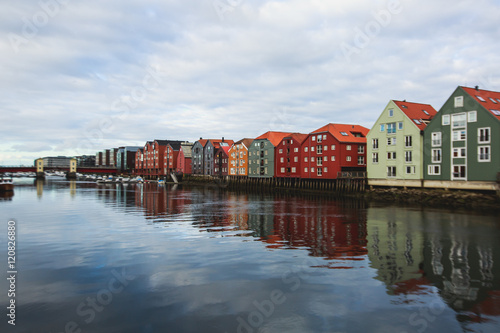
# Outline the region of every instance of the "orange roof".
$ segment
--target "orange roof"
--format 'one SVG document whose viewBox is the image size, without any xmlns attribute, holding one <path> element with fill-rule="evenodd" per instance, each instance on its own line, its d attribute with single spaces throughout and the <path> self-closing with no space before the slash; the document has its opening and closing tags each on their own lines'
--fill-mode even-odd
<svg viewBox="0 0 500 333">
<path fill-rule="evenodd" d="M 473 88 L 463 87 L 461 88 L 467 93 L 486 109 L 498 119 L 500 120 L 500 92 L 497 92 Z"/>
<path fill-rule="evenodd" d="M 211 141 L 214 148 L 219 148 L 221 143 L 223 142 L 227 143 L 230 148 L 234 142 L 235 141 L 231 140 L 224 139 L 224 141 L 221 140 L 223 139 L 209 139 L 209 141 Z"/>
<path fill-rule="evenodd" d="M 302 143 L 309 135 L 310 134 L 296 133 L 292 133 L 289 137 L 293 138 L 294 139 L 299 143 Z"/>
<path fill-rule="evenodd" d="M 430 121 L 437 113 L 437 112 L 431 105 L 427 104 L 414 103 L 410 102 L 392 100 L 406 116 L 413 121 L 413 122 L 420 130 L 424 130 L 427 125 Z"/>
<path fill-rule="evenodd" d="M 344 124 L 338 124 L 330 123 L 310 133 L 312 134 L 317 133 L 328 132 L 332 134 L 339 142 L 366 143 L 366 136 L 370 130 L 360 125 Z"/>
<path fill-rule="evenodd" d="M 267 139 L 268 140 L 276 147 L 281 141 L 284 137 L 289 136 L 290 136 L 291 133 L 283 132 L 269 131 L 265 133 L 256 138 L 255 140 L 263 139 Z"/>
<path fill-rule="evenodd" d="M 203 146 L 201 147 L 205 147 L 206 143 L 210 140 L 206 139 L 201 139 L 197 141 Z"/>
</svg>

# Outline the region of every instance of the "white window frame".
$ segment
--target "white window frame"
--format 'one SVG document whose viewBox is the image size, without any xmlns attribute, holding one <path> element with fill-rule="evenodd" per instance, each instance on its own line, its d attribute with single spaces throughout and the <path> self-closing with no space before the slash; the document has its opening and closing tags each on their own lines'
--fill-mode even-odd
<svg viewBox="0 0 500 333">
<path fill-rule="evenodd" d="M 350 146 L 352 145 L 346 145 L 346 150 L 350 151 L 352 147 Z"/>
<path fill-rule="evenodd" d="M 351 156 L 346 156 L 346 161 L 349 162 L 351 161 Z"/>
<path fill-rule="evenodd" d="M 467 120 L 467 116 L 465 112 L 462 113 L 452 114 L 451 118 L 452 128 L 452 129 L 456 129 L 465 128 L 466 126 Z"/>
<path fill-rule="evenodd" d="M 440 148 L 436 149 L 431 149 L 431 157 L 432 163 L 441 163 L 442 161 L 442 149 Z"/>
<path fill-rule="evenodd" d="M 434 147 L 440 147 L 442 144 L 442 132 L 432 132 L 431 135 L 431 146 Z"/>
<path fill-rule="evenodd" d="M 333 154 L 331 157 L 331 161 L 335 161 L 335 157 Z"/>
<path fill-rule="evenodd" d="M 412 136 L 410 135 L 406 135 L 405 138 L 405 147 L 410 148 L 408 147 L 412 147 Z"/>
<path fill-rule="evenodd" d="M 407 150 L 409 151 L 405 151 L 405 162 L 407 163 L 411 163 L 413 162 L 412 158 L 412 154 L 413 155 L 411 150 Z"/>
<path fill-rule="evenodd" d="M 378 164 L 379 160 L 379 153 L 372 153 L 372 163 L 374 164 Z"/>
<path fill-rule="evenodd" d="M 452 151 L 452 158 L 465 158 L 467 154 L 466 152 L 466 148 L 464 147 L 454 147 Z M 457 152 L 457 156 L 455 156 L 455 151 Z"/>
<path fill-rule="evenodd" d="M 444 115 L 442 117 L 442 125 L 445 126 L 450 125 L 450 115 L 448 114 Z"/>
<path fill-rule="evenodd" d="M 428 169 L 427 171 L 428 175 L 441 175 L 441 166 L 439 165 L 428 165 Z M 437 173 L 436 171 L 437 169 Z"/>
<path fill-rule="evenodd" d="M 388 166 L 387 169 L 387 177 L 390 178 L 395 178 L 397 175 L 397 171 L 396 166 Z"/>
<path fill-rule="evenodd" d="M 477 111 L 469 111 L 467 114 L 467 118 L 469 123 L 472 122 L 477 122 Z"/>
<path fill-rule="evenodd" d="M 405 169 L 405 173 L 408 174 L 415 174 L 416 172 L 416 167 L 414 166 L 406 166 Z M 410 172 L 407 171 L 410 170 Z"/>
<path fill-rule="evenodd" d="M 458 129 L 460 130 L 456 130 L 452 131 L 452 141 L 465 141 L 467 138 L 467 131 L 464 129 Z M 463 133 L 463 137 L 462 135 Z"/>
<path fill-rule="evenodd" d="M 488 144 L 488 146 L 478 146 L 478 162 L 491 162 L 491 148 Z M 487 153 L 481 153 L 482 148 L 483 149 L 487 149 Z M 487 155 L 487 159 L 481 158 L 483 155 Z"/>
<path fill-rule="evenodd" d="M 477 132 L 478 134 L 478 142 L 479 144 L 483 144 L 490 143 L 491 141 L 491 128 L 489 127 L 484 127 L 482 128 L 478 128 Z M 483 136 L 481 135 L 481 131 L 483 131 L 487 132 L 488 140 L 481 140 L 481 138 L 486 135 L 483 134 Z"/>
<path fill-rule="evenodd" d="M 373 140 L 372 138 L 372 148 L 374 149 L 378 149 L 379 147 L 379 140 L 378 138 L 374 138 Z"/>
<path fill-rule="evenodd" d="M 462 107 L 463 107 L 464 103 L 464 96 L 456 96 L 454 99 L 454 106 L 455 108 Z"/>
</svg>

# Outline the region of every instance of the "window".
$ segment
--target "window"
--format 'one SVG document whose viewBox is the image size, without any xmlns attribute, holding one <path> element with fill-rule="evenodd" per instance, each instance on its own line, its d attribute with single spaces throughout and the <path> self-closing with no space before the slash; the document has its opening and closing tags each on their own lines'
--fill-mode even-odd
<svg viewBox="0 0 500 333">
<path fill-rule="evenodd" d="M 315 147 L 313 146 L 311 146 L 311 152 L 314 152 L 315 151 Z"/>
<path fill-rule="evenodd" d="M 453 179 L 466 179 L 466 166 L 464 165 L 454 165 L 453 168 Z"/>
<path fill-rule="evenodd" d="M 427 111 L 424 109 L 422 110 L 424 113 L 425 114 L 428 116 L 431 115 L 427 112 L 429 111 Z"/>
<path fill-rule="evenodd" d="M 285 169 L 283 166 L 281 169 L 281 173 L 285 173 Z"/>
<path fill-rule="evenodd" d="M 431 151 L 432 163 L 441 163 L 441 157 L 442 153 L 441 149 L 432 149 Z"/>
<path fill-rule="evenodd" d="M 335 156 L 331 156 L 331 161 L 335 161 Z"/>
<path fill-rule="evenodd" d="M 415 166 L 406 166 L 406 174 L 415 174 Z"/>
<path fill-rule="evenodd" d="M 296 167 L 292 167 L 291 170 L 292 173 L 296 173 Z"/>
<path fill-rule="evenodd" d="M 317 137 L 317 142 L 320 143 L 322 142 L 322 137 L 323 136 L 319 135 Z"/>
<path fill-rule="evenodd" d="M 325 133 L 323 136 L 323 140 L 326 140 L 327 136 Z"/>
<path fill-rule="evenodd" d="M 298 156 L 295 156 L 294 158 L 294 162 L 298 162 Z"/>
<path fill-rule="evenodd" d="M 442 118 L 442 125 L 450 125 L 450 115 L 443 115 Z"/>
<path fill-rule="evenodd" d="M 304 147 L 304 152 L 308 152 L 308 147 Z"/>
<path fill-rule="evenodd" d="M 376 139 L 372 139 L 372 145 L 373 149 L 378 149 L 379 141 L 377 138 Z"/>
<path fill-rule="evenodd" d="M 396 138 L 394 137 L 390 138 L 388 138 L 387 141 L 387 145 L 396 145 Z"/>
<path fill-rule="evenodd" d="M 412 136 L 405 136 L 405 147 L 412 147 Z"/>
<path fill-rule="evenodd" d="M 405 151 L 405 162 L 408 163 L 412 162 L 412 151 Z"/>
<path fill-rule="evenodd" d="M 279 152 L 280 154 L 284 152 L 283 151 L 282 149 L 279 149 Z"/>
<path fill-rule="evenodd" d="M 468 122 L 476 122 L 477 120 L 477 111 L 470 111 L 466 114 L 468 114 Z"/>
<path fill-rule="evenodd" d="M 322 166 L 323 158 L 321 157 L 317 157 L 316 163 L 318 166 Z"/>
<path fill-rule="evenodd" d="M 375 164 L 377 164 L 379 160 L 379 154 L 377 153 L 372 153 L 372 162 Z"/>
<path fill-rule="evenodd" d="M 344 132 L 340 132 L 342 136 L 348 136 L 348 133 Z"/>
<path fill-rule="evenodd" d="M 453 157 L 456 158 L 462 158 L 466 157 L 466 148 L 453 148 Z"/>
<path fill-rule="evenodd" d="M 328 148 L 327 145 L 324 145 L 323 150 L 326 151 L 327 151 Z"/>
<path fill-rule="evenodd" d="M 490 143 L 490 129 L 489 127 L 487 128 L 478 128 L 478 143 Z"/>
<path fill-rule="evenodd" d="M 317 168 L 317 176 L 322 176 L 322 168 Z"/>
<path fill-rule="evenodd" d="M 322 154 L 323 150 L 323 147 L 320 145 L 318 145 L 317 148 L 317 154 Z"/>
<path fill-rule="evenodd" d="M 358 165 L 363 165 L 365 164 L 365 160 L 364 156 L 358 156 Z"/>
<path fill-rule="evenodd" d="M 311 169 L 311 172 L 314 172 L 315 170 L 315 168 L 313 166 Z"/>
<path fill-rule="evenodd" d="M 299 150 L 299 148 L 294 148 L 294 152 L 298 152 Z"/>
<path fill-rule="evenodd" d="M 462 113 L 458 114 L 453 114 L 451 118 L 452 120 L 452 128 L 460 128 L 465 127 L 466 123 L 466 117 L 465 113 Z"/>
<path fill-rule="evenodd" d="M 381 124 L 380 127 L 380 131 L 383 132 L 385 131 L 385 124 Z"/>
<path fill-rule="evenodd" d="M 308 157 L 304 157 L 304 162 L 308 162 Z"/>
<path fill-rule="evenodd" d="M 452 140 L 455 141 L 464 141 L 466 138 L 466 131 L 464 130 L 456 130 L 458 131 L 453 131 L 452 136 Z"/>
<path fill-rule="evenodd" d="M 347 145 L 346 148 L 346 150 L 350 151 L 351 149 L 351 145 Z"/>
<path fill-rule="evenodd" d="M 323 170 L 326 174 L 328 172 L 328 168 L 326 167 L 324 167 Z"/>
<path fill-rule="evenodd" d="M 478 149 L 478 161 L 481 162 L 489 162 L 491 161 L 490 146 L 479 146 Z"/>
<path fill-rule="evenodd" d="M 304 172 L 308 173 L 306 172 L 308 172 L 308 168 L 306 167 L 304 168 Z"/>
<path fill-rule="evenodd" d="M 365 148 L 364 150 L 364 146 L 360 145 L 358 147 L 358 154 L 364 154 Z"/>
<path fill-rule="evenodd" d="M 389 109 L 388 111 L 388 115 L 389 117 L 393 117 L 394 115 L 394 110 L 393 109 Z"/>
<path fill-rule="evenodd" d="M 499 116 L 500 116 L 500 111 L 492 109 L 491 110 L 491 111 L 494 115 Z"/>
<path fill-rule="evenodd" d="M 346 161 L 349 162 L 351 161 L 351 156 L 346 156 Z"/>
<path fill-rule="evenodd" d="M 440 132 L 432 132 L 431 137 L 431 144 L 433 147 L 437 147 L 442 145 L 442 133 Z"/>
<path fill-rule="evenodd" d="M 462 107 L 463 107 L 463 103 L 464 97 L 462 96 L 458 96 L 454 98 L 454 106 L 455 108 Z"/>
<path fill-rule="evenodd" d="M 396 158 L 396 152 L 388 152 L 387 155 L 387 159 L 390 160 L 395 160 Z"/>
<path fill-rule="evenodd" d="M 428 168 L 428 175 L 439 175 L 441 174 L 440 169 L 440 165 L 429 165 Z"/>
<path fill-rule="evenodd" d="M 402 130 L 403 128 L 403 122 L 399 122 L 398 125 L 398 130 Z"/>
<path fill-rule="evenodd" d="M 396 177 L 396 167 L 394 166 L 390 166 L 388 167 L 387 168 L 387 176 L 390 177 Z"/>
<path fill-rule="evenodd" d="M 336 149 L 336 145 L 331 145 L 331 150 L 335 150 Z"/>
<path fill-rule="evenodd" d="M 313 142 L 314 141 L 316 140 L 316 136 L 312 136 L 311 138 Z"/>
<path fill-rule="evenodd" d="M 387 132 L 388 134 L 392 134 L 396 133 L 396 123 L 388 123 L 387 126 Z"/>
<path fill-rule="evenodd" d="M 482 102 L 486 102 L 486 101 L 482 96 L 476 95 L 476 98 Z"/>
<path fill-rule="evenodd" d="M 281 164 L 282 163 L 284 162 L 284 158 L 282 156 L 280 159 Z"/>
</svg>

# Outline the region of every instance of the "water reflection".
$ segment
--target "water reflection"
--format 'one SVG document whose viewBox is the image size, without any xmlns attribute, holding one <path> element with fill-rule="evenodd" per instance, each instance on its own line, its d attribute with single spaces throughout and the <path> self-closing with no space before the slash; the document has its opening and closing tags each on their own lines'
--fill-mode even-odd
<svg viewBox="0 0 500 333">
<path fill-rule="evenodd" d="M 357 200 L 335 200 L 316 196 L 227 192 L 214 187 L 159 186 L 155 184 L 97 184 L 48 180 L 26 187 L 16 188 L 16 197 L 0 206 L 10 208 L 23 227 L 22 261 L 25 266 L 23 287 L 31 293 L 20 297 L 26 305 L 23 311 L 33 324 L 25 332 L 36 331 L 35 321 L 43 317 L 54 318 L 54 323 L 43 326 L 44 331 L 62 331 L 67 320 L 74 319 L 84 331 L 157 332 L 239 332 L 253 331 L 282 332 L 387 332 L 498 331 L 500 313 L 499 220 L 497 216 L 424 209 L 372 206 Z M 74 313 L 81 302 L 95 295 L 123 268 L 138 277 L 109 305 L 96 322 L 88 324 Z M 269 300 L 275 291 L 281 291 L 284 302 L 274 304 L 273 314 L 268 316 L 257 310 Z"/>
</svg>

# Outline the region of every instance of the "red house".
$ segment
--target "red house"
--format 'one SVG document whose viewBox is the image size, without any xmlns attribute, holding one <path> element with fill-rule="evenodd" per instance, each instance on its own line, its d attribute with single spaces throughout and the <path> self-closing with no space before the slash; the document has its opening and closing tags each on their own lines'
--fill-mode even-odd
<svg viewBox="0 0 500 333">
<path fill-rule="evenodd" d="M 214 165 L 214 175 L 219 176 L 227 176 L 229 173 L 228 168 L 229 170 L 229 154 L 230 146 L 226 144 L 224 145 L 220 143 L 219 143 L 217 148 L 215 152 Z"/>
<path fill-rule="evenodd" d="M 302 178 L 311 179 L 336 179 L 340 171 L 366 171 L 366 135 L 370 130 L 360 125 L 342 124 L 336 124 L 330 123 L 316 130 L 309 134 L 302 144 L 302 151 L 301 174 Z"/>
<path fill-rule="evenodd" d="M 296 178 L 301 177 L 301 158 L 302 154 L 301 144 L 308 136 L 308 134 L 292 133 L 281 140 L 275 148 L 275 177 Z"/>
<path fill-rule="evenodd" d="M 137 150 L 135 157 L 135 165 L 134 174 L 141 175 L 145 174 L 144 173 L 144 148 L 141 148 Z"/>
<path fill-rule="evenodd" d="M 193 143 L 185 142 L 186 143 L 182 143 L 179 152 L 177 159 L 177 162 L 176 171 L 185 174 L 191 174 L 192 172 L 192 151 Z"/>
</svg>

